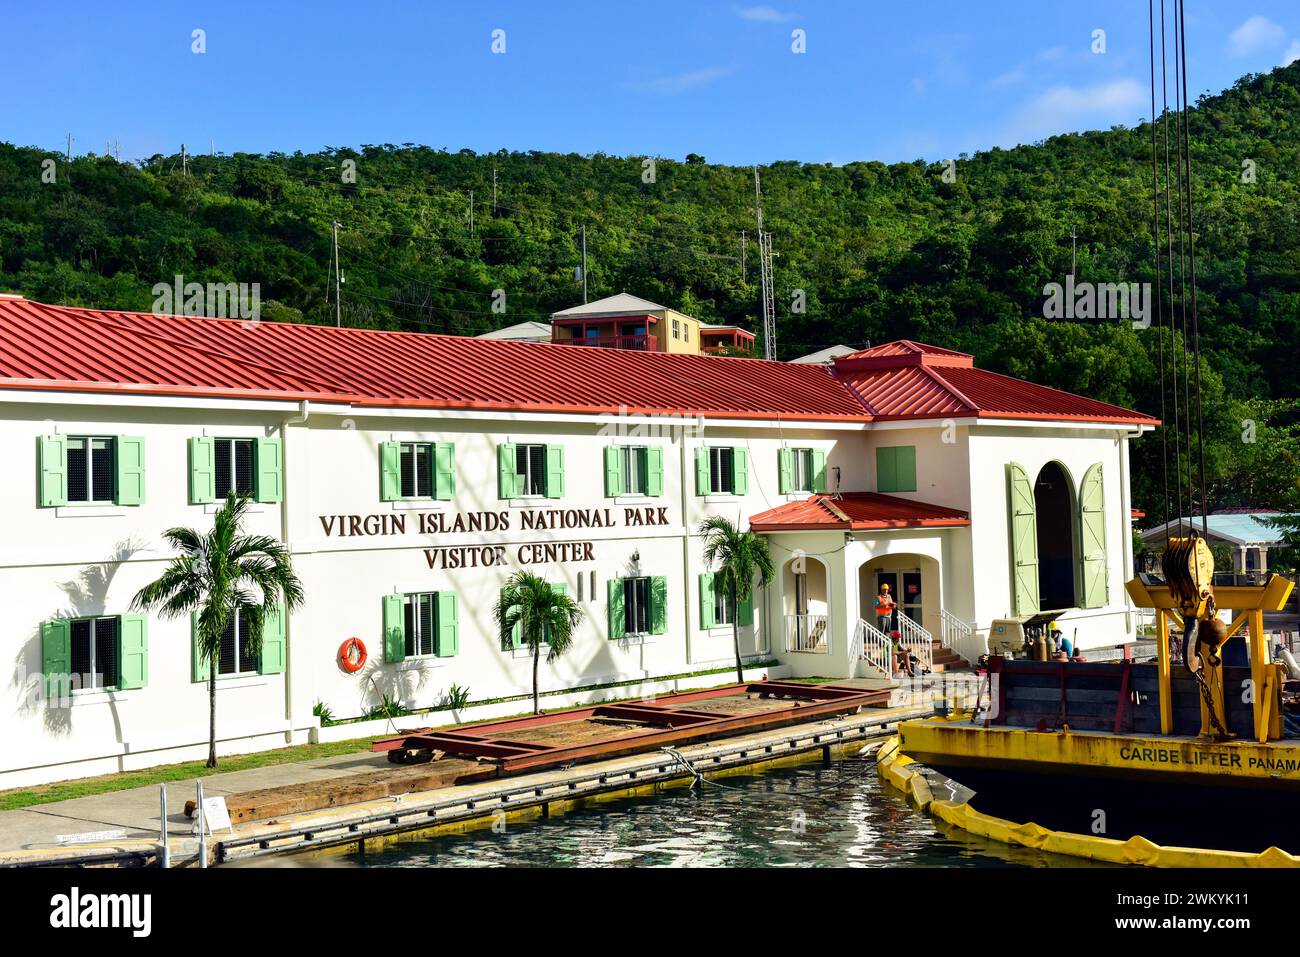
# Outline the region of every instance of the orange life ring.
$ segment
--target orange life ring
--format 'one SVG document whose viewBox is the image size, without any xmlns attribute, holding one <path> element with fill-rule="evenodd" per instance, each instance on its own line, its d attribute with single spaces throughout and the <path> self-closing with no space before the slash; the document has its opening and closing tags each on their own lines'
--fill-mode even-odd
<svg viewBox="0 0 1300 957">
<path fill-rule="evenodd" d="M 338 652 L 338 658 L 339 666 L 346 672 L 350 674 L 356 673 L 365 665 L 368 655 L 364 643 L 356 637 L 351 637 L 342 643 Z"/>
</svg>

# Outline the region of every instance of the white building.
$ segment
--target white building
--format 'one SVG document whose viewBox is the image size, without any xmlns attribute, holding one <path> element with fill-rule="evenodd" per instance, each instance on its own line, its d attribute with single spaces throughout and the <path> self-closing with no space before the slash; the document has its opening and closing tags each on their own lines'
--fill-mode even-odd
<svg viewBox="0 0 1300 957">
<path fill-rule="evenodd" d="M 171 526 L 209 527 L 218 500 L 233 483 L 257 501 L 247 530 L 275 536 L 289 545 L 308 601 L 270 634 L 259 660 L 241 654 L 233 632 L 217 684 L 219 747 L 225 754 L 302 742 L 317 723 L 312 704 L 323 701 L 339 719 L 362 714 L 387 693 L 412 708 L 435 706 L 454 683 L 479 700 L 527 693 L 531 661 L 496 637 L 489 612 L 508 573 L 525 566 L 568 588 L 587 613 L 571 652 L 541 671 L 543 690 L 705 671 L 732 663 L 731 628 L 712 591 L 695 529 L 705 516 L 722 515 L 766 533 L 779 573 L 741 616 L 743 651 L 752 661 L 779 659 L 801 674 L 866 675 L 861 627 L 879 577 L 892 575 L 911 619 L 958 642 L 996 616 L 1059 603 L 1082 645 L 1123 641 L 1132 631 L 1122 583 L 1130 552 L 1127 442 L 1155 424 L 1148 416 L 974 369 L 969 356 L 908 342 L 890 343 L 820 366 L 284 324 L 118 313 L 43 305 L 0 298 L 0 426 L 11 464 L 0 480 L 6 518 L 0 594 L 10 619 L 0 649 L 9 676 L 0 687 L 0 788 L 202 757 L 207 751 L 207 693 L 187 622 L 131 614 L 132 597 L 169 559 L 160 534 Z M 357 675 L 339 668 L 338 646 L 351 636 L 365 642 L 370 660 Z M 57 699 L 44 695 L 43 675 L 72 673 L 79 690 Z"/>
</svg>

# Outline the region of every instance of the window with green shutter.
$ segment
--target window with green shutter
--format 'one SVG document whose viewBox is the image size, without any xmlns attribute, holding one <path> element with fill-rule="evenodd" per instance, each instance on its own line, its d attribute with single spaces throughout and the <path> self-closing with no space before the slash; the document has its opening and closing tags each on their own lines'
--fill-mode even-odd
<svg viewBox="0 0 1300 957">
<path fill-rule="evenodd" d="M 380 443 L 379 452 L 381 500 L 390 501 L 429 499 L 436 500 L 450 500 L 454 493 L 455 484 L 454 469 L 454 446 L 450 443 L 410 442 L 389 441 Z"/>
<path fill-rule="evenodd" d="M 798 492 L 824 493 L 826 489 L 826 453 L 822 450 L 807 448 L 784 448 L 779 451 L 779 487 L 781 494 L 790 494 Z"/>
<path fill-rule="evenodd" d="M 912 492 L 917 491 L 915 446 L 896 446 L 894 447 L 878 447 L 876 451 L 877 491 L 882 493 L 899 492 Z"/>
<path fill-rule="evenodd" d="M 454 592 L 438 591 L 385 596 L 385 661 L 395 662 L 410 658 L 455 656 L 458 652 L 458 600 Z"/>
<path fill-rule="evenodd" d="M 108 503 L 136 505 L 143 503 L 144 482 L 143 439 L 135 437 L 50 435 L 38 437 L 38 501 L 41 507 Z"/>
<path fill-rule="evenodd" d="M 610 639 L 628 636 L 665 633 L 667 620 L 667 577 L 640 577 L 613 579 L 608 582 Z"/>
<path fill-rule="evenodd" d="M 721 494 L 746 495 L 748 488 L 748 455 L 744 448 L 714 446 L 696 449 L 696 489 L 698 495 Z"/>
<path fill-rule="evenodd" d="M 239 495 L 246 495 L 261 503 L 280 503 L 284 496 L 283 446 L 280 437 L 228 438 L 202 436 L 189 439 L 189 460 L 190 468 L 189 499 L 192 504 L 210 504 L 223 501 L 232 490 Z"/>
<path fill-rule="evenodd" d="M 634 495 L 657 496 L 663 493 L 663 478 L 662 449 L 658 447 L 634 446 L 608 446 L 604 451 L 606 497 Z"/>
<path fill-rule="evenodd" d="M 605 497 L 616 497 L 623 494 L 624 482 L 624 448 L 619 446 L 606 446 L 604 452 Z"/>
<path fill-rule="evenodd" d="M 43 622 L 41 628 L 42 664 L 47 693 L 52 700 L 59 700 L 78 690 L 132 690 L 145 687 L 148 677 L 147 619 L 142 615 L 132 615 L 53 619 Z"/>
<path fill-rule="evenodd" d="M 626 635 L 625 579 L 611 578 L 607 584 L 609 636 L 610 640 L 622 638 Z"/>
</svg>

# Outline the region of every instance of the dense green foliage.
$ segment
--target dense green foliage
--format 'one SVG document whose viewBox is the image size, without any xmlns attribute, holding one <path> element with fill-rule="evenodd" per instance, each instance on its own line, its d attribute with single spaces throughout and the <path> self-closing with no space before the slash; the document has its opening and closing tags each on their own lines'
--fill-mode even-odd
<svg viewBox="0 0 1300 957">
<path fill-rule="evenodd" d="M 185 280 L 260 283 L 264 319 L 332 323 L 331 222 L 340 221 L 344 324 L 470 334 L 546 315 L 578 301 L 579 226 L 586 224 L 591 298 L 626 290 L 710 320 L 755 326 L 758 298 L 751 169 L 657 159 L 649 178 L 645 158 L 502 152 L 488 155 L 388 145 L 290 155 L 193 157 L 156 156 L 135 166 L 89 155 L 65 164 L 58 154 L 0 144 L 0 286 L 42 301 L 148 310 L 154 283 Z M 1043 319 L 1043 286 L 1064 280 L 1071 266 L 1071 231 L 1078 233 L 1077 277 L 1094 282 L 1152 282 L 1150 126 L 1055 136 L 1040 144 L 958 158 L 953 182 L 945 181 L 943 164 L 856 162 L 840 166 L 778 162 L 762 168 L 765 226 L 774 233 L 779 356 L 788 358 L 827 346 L 909 337 L 972 351 L 982 366 L 1160 415 L 1158 336 L 1121 320 L 1064 321 Z M 1300 124 L 1299 62 L 1200 101 L 1190 117 L 1210 504 L 1300 505 L 1294 397 L 1300 396 Z M 1134 500 L 1154 517 L 1163 515 L 1160 438 L 1138 442 Z M 53 158 L 58 181 L 42 182 L 41 166 Z M 795 290 L 806 291 L 806 313 L 792 311 Z M 505 291 L 505 313 L 491 309 L 497 289 Z M 1255 182 L 1242 182 L 1245 161 L 1254 163 Z M 748 232 L 743 274 L 741 232 Z"/>
</svg>

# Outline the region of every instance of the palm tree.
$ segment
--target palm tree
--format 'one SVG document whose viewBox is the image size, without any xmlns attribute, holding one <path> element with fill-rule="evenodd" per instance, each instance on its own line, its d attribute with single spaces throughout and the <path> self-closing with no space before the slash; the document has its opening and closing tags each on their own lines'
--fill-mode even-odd
<svg viewBox="0 0 1300 957">
<path fill-rule="evenodd" d="M 285 615 L 303 603 L 303 589 L 291 566 L 290 554 L 284 544 L 269 536 L 241 534 L 240 527 L 250 500 L 231 492 L 215 516 L 214 527 L 205 535 L 194 529 L 179 527 L 165 531 L 163 537 L 178 554 L 169 563 L 159 578 L 137 592 L 132 605 L 137 610 L 157 609 L 162 618 L 172 619 L 196 612 L 196 653 L 209 660 L 210 737 L 207 767 L 216 768 L 216 682 L 223 632 L 242 615 L 245 643 L 249 655 L 260 655 L 265 617 L 275 605 L 283 605 Z"/>
<path fill-rule="evenodd" d="M 715 516 L 703 520 L 698 527 L 698 534 L 704 537 L 704 560 L 707 567 L 717 567 L 714 577 L 714 588 L 722 590 L 730 608 L 738 682 L 744 682 L 739 639 L 738 610 L 740 602 L 751 597 L 755 576 L 765 587 L 771 580 L 775 571 L 766 540 L 751 531 L 742 532 L 726 518 Z"/>
<path fill-rule="evenodd" d="M 533 573 L 521 570 L 513 574 L 507 581 L 493 610 L 493 614 L 503 645 L 509 645 L 517 628 L 521 640 L 530 650 L 533 663 L 533 700 L 534 714 L 539 714 L 538 673 L 541 645 L 548 645 L 547 663 L 554 662 L 571 647 L 574 631 L 583 617 L 583 609 L 567 594 Z"/>
</svg>

